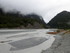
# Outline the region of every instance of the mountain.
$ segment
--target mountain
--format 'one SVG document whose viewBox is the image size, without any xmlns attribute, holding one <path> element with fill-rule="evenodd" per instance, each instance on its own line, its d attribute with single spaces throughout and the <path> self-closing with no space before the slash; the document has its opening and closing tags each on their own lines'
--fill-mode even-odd
<svg viewBox="0 0 70 53">
<path fill-rule="evenodd" d="M 4 9 L 0 8 L 0 28 L 22 28 L 27 29 L 36 28 L 34 29 L 41 28 L 46 28 L 46 24 L 41 16 L 38 15 L 33 13 L 34 14 L 23 15 L 18 12 L 19 11 L 13 12 L 15 11 L 11 12 L 7 12 L 7 13 L 2 10 Z"/>
<path fill-rule="evenodd" d="M 48 27 L 53 28 L 58 28 L 63 29 L 70 28 L 70 12 L 66 11 L 63 11 L 59 13 L 52 19 L 51 20 L 47 25 Z"/>
</svg>

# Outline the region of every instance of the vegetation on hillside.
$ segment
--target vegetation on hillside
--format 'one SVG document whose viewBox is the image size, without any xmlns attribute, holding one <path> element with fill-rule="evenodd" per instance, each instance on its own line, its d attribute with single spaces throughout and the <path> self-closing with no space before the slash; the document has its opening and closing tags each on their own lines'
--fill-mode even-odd
<svg viewBox="0 0 70 53">
<path fill-rule="evenodd" d="M 32 14 L 24 15 L 20 14 L 17 10 L 17 12 L 4 12 L 4 11 L 1 7 L 0 10 L 0 28 L 46 28 L 46 24 L 42 18 L 42 17 L 36 14 Z M 37 25 L 36 26 L 36 24 L 37 24 Z"/>
<path fill-rule="evenodd" d="M 55 28 L 64 29 L 70 29 L 70 12 L 64 11 L 61 12 L 54 17 L 47 25 L 48 26 L 51 28 Z"/>
</svg>

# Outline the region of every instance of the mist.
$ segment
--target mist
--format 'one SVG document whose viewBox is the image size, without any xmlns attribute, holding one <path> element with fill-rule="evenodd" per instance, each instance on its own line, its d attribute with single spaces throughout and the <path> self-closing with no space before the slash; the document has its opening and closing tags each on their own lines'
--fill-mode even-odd
<svg viewBox="0 0 70 53">
<path fill-rule="evenodd" d="M 47 24 L 55 15 L 64 10 L 70 11 L 70 5 L 69 7 L 70 3 L 70 0 L 0 0 L 0 5 L 6 12 L 10 11 L 14 11 L 12 10 L 17 11 L 18 11 L 23 14 L 26 14 L 35 13 L 43 17 L 44 20 Z"/>
</svg>

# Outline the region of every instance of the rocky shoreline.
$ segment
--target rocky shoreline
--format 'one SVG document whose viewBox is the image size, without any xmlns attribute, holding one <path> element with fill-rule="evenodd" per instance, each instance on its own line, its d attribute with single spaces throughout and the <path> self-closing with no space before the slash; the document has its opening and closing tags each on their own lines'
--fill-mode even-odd
<svg viewBox="0 0 70 53">
<path fill-rule="evenodd" d="M 55 40 L 51 47 L 47 49 L 42 51 L 42 53 L 70 53 L 70 33 L 65 33 L 67 34 L 60 34 L 62 35 L 59 34 L 55 36 Z"/>
</svg>

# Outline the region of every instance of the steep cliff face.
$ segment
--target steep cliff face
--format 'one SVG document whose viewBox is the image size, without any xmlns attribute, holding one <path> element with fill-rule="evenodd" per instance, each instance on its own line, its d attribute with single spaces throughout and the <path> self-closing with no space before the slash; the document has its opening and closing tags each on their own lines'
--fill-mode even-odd
<svg viewBox="0 0 70 53">
<path fill-rule="evenodd" d="M 61 12 L 54 17 L 47 25 L 48 26 L 51 28 L 70 28 L 70 12 L 64 11 Z"/>
</svg>

